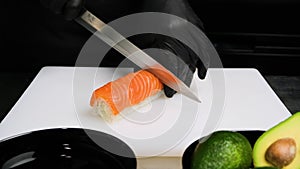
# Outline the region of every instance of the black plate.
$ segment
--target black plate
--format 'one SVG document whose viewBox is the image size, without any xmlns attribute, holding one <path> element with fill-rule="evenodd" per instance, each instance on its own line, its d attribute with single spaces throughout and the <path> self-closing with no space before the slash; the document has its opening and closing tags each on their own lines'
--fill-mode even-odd
<svg viewBox="0 0 300 169">
<path fill-rule="evenodd" d="M 199 140 L 198 140 L 193 143 L 185 150 L 182 160 L 183 169 L 190 169 L 191 158 L 194 150 L 199 142 Z M 252 147 L 253 147 L 257 139 L 262 135 L 264 131 L 259 131 L 255 130 L 257 131 L 236 131 L 244 135 L 249 141 Z"/>
<path fill-rule="evenodd" d="M 118 169 L 136 169 L 136 161 L 134 153 L 129 146 L 120 140 L 108 134 L 92 130 L 69 128 L 67 129 L 50 129 L 37 131 L 23 134 L 0 142 L 0 168 L 3 169 L 51 169 Z"/>
</svg>

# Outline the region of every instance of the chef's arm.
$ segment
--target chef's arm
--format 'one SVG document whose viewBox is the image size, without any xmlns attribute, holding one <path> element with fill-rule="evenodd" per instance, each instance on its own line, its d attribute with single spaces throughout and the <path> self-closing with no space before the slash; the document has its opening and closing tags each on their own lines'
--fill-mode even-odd
<svg viewBox="0 0 300 169">
<path fill-rule="evenodd" d="M 40 0 L 41 3 L 47 8 L 53 12 L 57 14 L 63 15 L 63 17 L 67 20 L 72 20 L 76 18 L 78 16 L 82 9 L 84 5 L 84 0 Z"/>
</svg>

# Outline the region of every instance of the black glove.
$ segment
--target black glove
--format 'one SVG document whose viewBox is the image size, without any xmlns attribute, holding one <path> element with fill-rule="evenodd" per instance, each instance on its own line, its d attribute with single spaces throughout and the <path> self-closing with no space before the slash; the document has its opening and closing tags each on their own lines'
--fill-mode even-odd
<svg viewBox="0 0 300 169">
<path fill-rule="evenodd" d="M 166 50 L 163 52 L 159 52 L 149 53 L 149 55 L 153 57 L 164 66 L 180 79 L 188 86 L 190 86 L 196 67 L 198 70 L 198 77 L 202 79 L 205 77 L 209 63 L 208 64 L 209 59 L 202 59 L 198 56 L 188 47 L 178 40 L 174 38 L 161 35 L 154 35 L 154 39 L 149 47 L 156 48 Z M 175 15 L 187 20 L 197 27 L 201 30 L 203 30 L 203 25 L 201 21 L 193 11 L 186 0 L 145 0 L 145 5 L 144 11 L 149 12 L 161 12 Z M 180 30 L 185 30 L 186 37 L 190 43 L 200 48 L 196 50 L 200 50 L 201 42 L 192 36 L 196 36 L 193 31 L 190 31 L 189 27 L 186 22 L 175 22 L 171 19 L 166 25 L 168 31 L 175 34 Z M 165 85 L 164 88 L 165 95 L 168 97 L 172 97 L 176 92 L 172 89 Z"/>
<path fill-rule="evenodd" d="M 206 74 L 206 69 L 199 57 L 189 48 L 185 45 L 176 39 L 160 35 L 157 35 L 152 46 L 154 48 L 162 49 L 165 51 L 155 52 L 148 52 L 151 56 L 168 69 L 188 86 L 191 84 L 193 77 L 194 72 L 198 69 L 198 76 L 200 79 L 204 79 Z M 177 92 L 165 85 L 164 86 L 164 92 L 167 97 L 171 97 Z"/>
<path fill-rule="evenodd" d="M 84 5 L 84 0 L 40 0 L 40 1 L 45 7 L 49 9 L 56 14 L 61 14 L 67 20 L 72 20 L 76 18 L 80 13 Z"/>
</svg>

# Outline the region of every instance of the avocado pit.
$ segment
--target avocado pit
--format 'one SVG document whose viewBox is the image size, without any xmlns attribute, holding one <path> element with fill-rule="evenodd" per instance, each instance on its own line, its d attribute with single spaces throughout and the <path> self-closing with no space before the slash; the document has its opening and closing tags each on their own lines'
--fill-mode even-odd
<svg viewBox="0 0 300 169">
<path fill-rule="evenodd" d="M 266 161 L 277 167 L 281 168 L 288 165 L 292 162 L 296 155 L 296 142 L 291 138 L 283 138 L 281 139 L 280 139 L 271 144 L 267 150 L 265 156 Z"/>
</svg>

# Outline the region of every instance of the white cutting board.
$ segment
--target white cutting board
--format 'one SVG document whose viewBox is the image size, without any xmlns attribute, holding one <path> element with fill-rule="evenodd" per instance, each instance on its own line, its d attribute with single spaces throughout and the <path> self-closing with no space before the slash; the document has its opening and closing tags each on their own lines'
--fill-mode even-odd
<svg viewBox="0 0 300 169">
<path fill-rule="evenodd" d="M 197 103 L 177 93 L 173 98 L 169 99 L 163 96 L 142 108 L 111 124 L 105 123 L 99 116 L 92 112 L 89 105 L 89 101 L 92 91 L 102 85 L 112 80 L 122 76 L 132 71 L 132 69 L 126 68 L 115 69 L 111 68 L 62 67 L 44 67 L 39 73 L 0 125 L 0 140 L 15 135 L 30 131 L 52 128 L 65 128 L 69 127 L 86 128 L 106 132 L 115 136 L 126 142 L 134 151 L 137 156 L 141 157 L 150 156 L 181 157 L 186 147 L 196 140 L 216 130 L 266 130 L 290 116 L 290 113 L 257 70 L 255 69 L 209 69 L 205 80 L 200 80 L 195 75 L 191 88 L 196 92 L 203 103 Z"/>
</svg>

